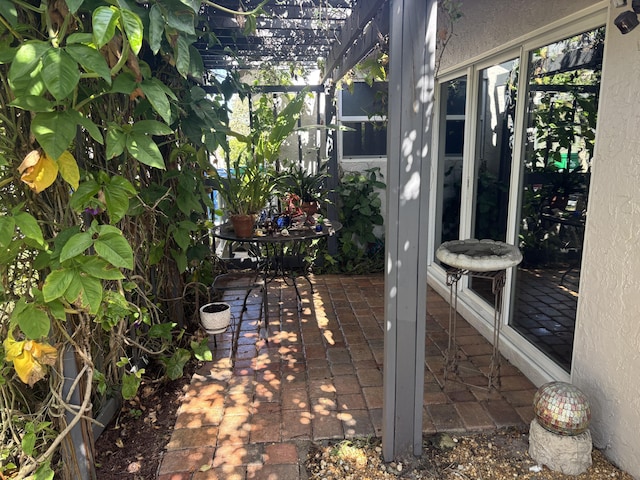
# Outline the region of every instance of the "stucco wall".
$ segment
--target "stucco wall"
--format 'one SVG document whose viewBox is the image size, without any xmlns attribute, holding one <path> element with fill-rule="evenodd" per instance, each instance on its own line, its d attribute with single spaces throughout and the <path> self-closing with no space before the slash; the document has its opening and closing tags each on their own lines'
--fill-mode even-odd
<svg viewBox="0 0 640 480">
<path fill-rule="evenodd" d="M 463 16 L 454 25 L 452 30 L 453 34 L 446 46 L 446 53 L 441 60 L 440 71 L 458 63 L 485 53 L 518 37 L 542 27 L 556 20 L 571 14 L 576 11 L 601 2 L 597 0 L 475 0 L 462 2 Z M 474 42 L 468 42 L 467 38 L 473 38 Z"/>
<path fill-rule="evenodd" d="M 613 18 L 623 10 L 611 9 L 606 39 L 595 157 L 593 168 L 575 341 L 572 380 L 591 398 L 593 413 L 592 433 L 595 445 L 605 449 L 607 456 L 637 478 L 640 478 L 640 251 L 640 123 L 640 28 L 623 36 L 613 24 Z"/>
<path fill-rule="evenodd" d="M 592 171 L 588 218 L 586 228 L 571 381 L 587 394 L 592 403 L 593 421 L 591 429 L 595 445 L 604 450 L 609 459 L 640 480 L 640 250 L 640 93 L 640 27 L 623 37 L 612 22 L 624 10 L 610 7 L 609 11 L 595 157 Z M 594 4 L 608 6 L 610 2 L 591 0 L 477 0 L 463 2 L 464 17 L 454 25 L 454 34 L 441 61 L 441 71 L 497 49 L 501 45 Z"/>
</svg>

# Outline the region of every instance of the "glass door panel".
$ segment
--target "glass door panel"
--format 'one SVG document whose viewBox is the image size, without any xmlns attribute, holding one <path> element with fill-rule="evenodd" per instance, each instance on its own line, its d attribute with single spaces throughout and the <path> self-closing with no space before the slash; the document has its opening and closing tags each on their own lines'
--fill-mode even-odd
<svg viewBox="0 0 640 480">
<path fill-rule="evenodd" d="M 579 290 L 580 270 L 590 177 L 590 167 L 594 147 L 602 55 L 604 43 L 604 27 L 548 45 L 531 52 L 529 60 L 527 103 L 527 124 L 521 188 L 519 194 L 520 216 L 519 244 L 524 256 L 523 263 L 516 269 L 515 300 L 511 324 L 520 334 L 566 370 L 570 371 L 577 302 Z"/>
<path fill-rule="evenodd" d="M 445 148 L 440 150 L 438 161 L 438 189 L 436 217 L 438 221 L 436 227 L 436 247 L 442 243 L 451 240 L 459 239 L 460 223 L 463 153 L 465 124 L 465 112 L 467 81 L 466 77 L 460 77 L 441 85 L 441 114 L 440 145 L 444 144 Z"/>
<path fill-rule="evenodd" d="M 513 147 L 518 66 L 519 62 L 514 59 L 479 71 L 478 108 L 474 164 L 475 180 L 472 232 L 472 238 L 506 241 L 506 233 L 509 192 Z M 491 280 L 474 278 L 470 280 L 470 288 L 493 305 L 494 297 L 491 291 Z"/>
</svg>

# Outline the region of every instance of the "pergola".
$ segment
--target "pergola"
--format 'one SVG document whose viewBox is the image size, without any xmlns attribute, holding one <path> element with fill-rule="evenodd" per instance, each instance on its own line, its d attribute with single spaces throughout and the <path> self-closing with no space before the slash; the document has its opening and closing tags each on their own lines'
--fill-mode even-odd
<svg viewBox="0 0 640 480">
<path fill-rule="evenodd" d="M 247 0 L 239 3 L 235 0 L 216 0 L 217 4 L 229 10 L 249 11 L 261 5 L 266 15 L 257 18 L 254 34 L 244 34 L 245 18 L 211 6 L 203 7 L 209 23 L 204 27 L 211 33 L 209 42 L 197 44 L 206 69 L 254 69 L 267 62 L 274 65 L 293 63 L 322 68 L 322 84 L 335 82 L 372 51 L 378 42 L 388 36 L 390 41 L 390 66 L 387 167 L 387 199 L 385 295 L 385 344 L 384 367 L 383 446 L 384 457 L 388 462 L 400 454 L 411 452 L 418 456 L 422 450 L 422 416 L 425 354 L 424 346 L 426 310 L 428 215 L 428 188 L 431 158 L 431 128 L 436 40 L 436 0 L 265 0 Z"/>
<path fill-rule="evenodd" d="M 266 62 L 276 65 L 295 63 L 310 67 L 321 68 L 324 73 L 323 81 L 329 78 L 338 79 L 373 49 L 376 43 L 389 34 L 389 0 L 266 0 L 248 0 L 241 2 L 234 0 L 221 0 L 214 2 L 230 11 L 226 11 L 204 5 L 202 14 L 208 19 L 205 29 L 212 33 L 208 43 L 200 42 L 196 44 L 202 56 L 206 70 L 225 69 L 255 69 Z M 246 18 L 231 12 L 239 10 L 250 11 L 261 5 L 265 13 L 257 18 L 255 29 L 252 33 L 245 33 Z"/>
</svg>

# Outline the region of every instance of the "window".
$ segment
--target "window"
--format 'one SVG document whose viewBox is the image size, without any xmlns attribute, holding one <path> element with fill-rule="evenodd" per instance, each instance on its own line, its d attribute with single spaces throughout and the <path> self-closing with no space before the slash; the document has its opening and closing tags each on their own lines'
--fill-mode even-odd
<svg viewBox="0 0 640 480">
<path fill-rule="evenodd" d="M 445 241 L 460 238 L 488 238 L 518 245 L 525 259 L 513 272 L 504 306 L 510 340 L 515 339 L 525 352 L 537 352 L 536 365 L 543 363 L 553 372 L 570 371 L 580 278 L 580 263 L 585 230 L 591 161 L 594 149 L 602 59 L 605 34 L 604 27 L 587 29 L 597 22 L 589 19 L 584 32 L 521 46 L 521 56 L 503 54 L 498 61 L 468 66 L 458 78 L 451 75 L 439 85 L 439 132 L 435 213 L 435 247 Z M 462 294 L 480 321 L 492 322 L 493 299 L 490 282 L 472 278 L 463 287 Z"/>
<path fill-rule="evenodd" d="M 375 83 L 371 86 L 361 82 L 355 82 L 350 89 L 343 89 L 340 93 L 339 117 L 340 123 L 346 129 L 341 131 L 342 151 L 343 158 L 364 157 L 385 157 L 387 152 L 387 138 L 385 117 L 380 112 L 386 112 L 387 83 Z"/>
</svg>

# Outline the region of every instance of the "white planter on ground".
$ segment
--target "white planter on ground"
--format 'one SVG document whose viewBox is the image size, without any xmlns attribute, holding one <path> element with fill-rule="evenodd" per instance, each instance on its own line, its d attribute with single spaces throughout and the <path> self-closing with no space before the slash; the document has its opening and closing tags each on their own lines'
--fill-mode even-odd
<svg viewBox="0 0 640 480">
<path fill-rule="evenodd" d="M 229 326 L 231 319 L 230 305 L 223 302 L 215 302 L 202 305 L 200 308 L 200 319 L 202 327 L 207 333 L 211 335 L 224 332 Z"/>
</svg>

